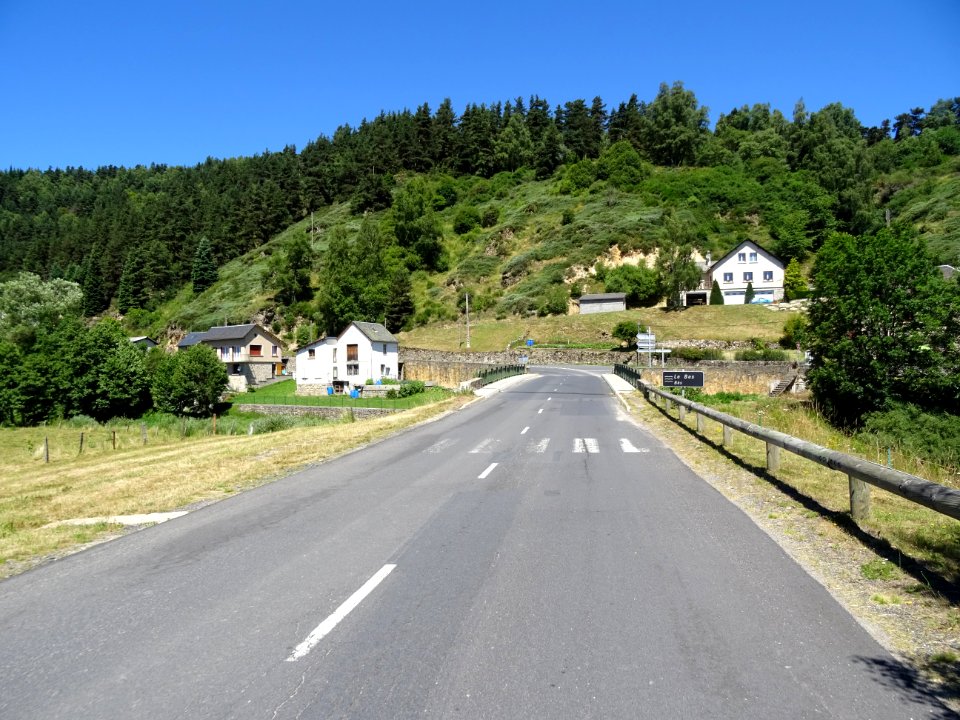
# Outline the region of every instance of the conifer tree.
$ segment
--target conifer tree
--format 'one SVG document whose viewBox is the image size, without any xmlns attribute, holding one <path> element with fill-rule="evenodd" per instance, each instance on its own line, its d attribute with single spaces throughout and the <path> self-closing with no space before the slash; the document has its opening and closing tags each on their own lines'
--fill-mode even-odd
<svg viewBox="0 0 960 720">
<path fill-rule="evenodd" d="M 206 236 L 202 236 L 199 241 L 193 262 L 191 276 L 194 293 L 199 294 L 214 284 L 218 278 L 218 271 L 213 259 L 210 243 Z"/>
<path fill-rule="evenodd" d="M 713 280 L 709 301 L 709 305 L 724 305 L 724 297 L 717 280 Z"/>
</svg>

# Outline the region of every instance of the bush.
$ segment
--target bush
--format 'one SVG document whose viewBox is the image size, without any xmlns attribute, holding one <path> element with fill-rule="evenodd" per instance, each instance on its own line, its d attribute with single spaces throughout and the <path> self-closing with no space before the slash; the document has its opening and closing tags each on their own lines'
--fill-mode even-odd
<svg viewBox="0 0 960 720">
<path fill-rule="evenodd" d="M 927 412 L 915 405 L 903 403 L 889 403 L 885 410 L 866 414 L 863 430 L 858 435 L 881 446 L 901 448 L 929 461 L 960 469 L 960 416 L 943 413 Z"/>
<path fill-rule="evenodd" d="M 499 222 L 500 212 L 496 206 L 489 206 L 482 211 L 480 218 L 480 223 L 483 228 L 489 228 L 494 226 Z"/>
<path fill-rule="evenodd" d="M 783 334 L 779 341 L 781 347 L 789 349 L 799 348 L 806 345 L 809 328 L 809 323 L 806 317 L 802 315 L 797 315 L 787 319 L 784 325 Z"/>
<path fill-rule="evenodd" d="M 407 397 L 422 393 L 425 391 L 425 383 L 421 381 L 408 381 L 403 383 L 402 383 L 397 391 L 397 397 Z M 388 390 L 388 395 L 392 391 Z"/>
<path fill-rule="evenodd" d="M 754 349 L 738 351 L 735 354 L 735 360 L 740 361 L 785 361 L 788 359 L 785 351 L 776 349 L 762 348 L 764 349 Z"/>
<path fill-rule="evenodd" d="M 467 205 L 460 208 L 455 215 L 453 222 L 453 229 L 457 234 L 462 235 L 477 227 L 481 224 L 481 216 L 479 211 L 474 205 Z"/>
<path fill-rule="evenodd" d="M 706 360 L 723 360 L 723 353 L 718 349 L 710 348 L 684 347 L 674 348 L 671 354 L 671 358 L 692 362 L 698 362 Z"/>
<path fill-rule="evenodd" d="M 611 333 L 614 338 L 627 343 L 629 348 L 635 344 L 635 337 L 638 332 L 638 323 L 631 321 L 621 321 L 615 325 Z"/>
</svg>

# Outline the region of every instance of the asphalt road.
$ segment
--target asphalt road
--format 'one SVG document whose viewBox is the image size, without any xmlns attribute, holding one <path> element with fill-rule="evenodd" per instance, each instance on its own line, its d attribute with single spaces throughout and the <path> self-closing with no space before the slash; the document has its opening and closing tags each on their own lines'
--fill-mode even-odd
<svg viewBox="0 0 960 720">
<path fill-rule="evenodd" d="M 123 537 L 0 583 L 0 718 L 469 718 L 946 718 L 952 715 L 910 684 L 910 675 L 767 536 L 653 438 L 624 417 L 604 380 L 587 370 L 540 368 L 541 373 L 446 418 L 170 522 Z"/>
</svg>

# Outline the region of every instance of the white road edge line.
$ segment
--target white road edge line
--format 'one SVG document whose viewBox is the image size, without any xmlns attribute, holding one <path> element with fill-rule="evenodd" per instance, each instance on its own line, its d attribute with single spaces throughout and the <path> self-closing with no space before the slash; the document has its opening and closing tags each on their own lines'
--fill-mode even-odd
<svg viewBox="0 0 960 720">
<path fill-rule="evenodd" d="M 530 428 L 529 426 L 526 426 L 521 432 L 520 434 L 523 435 L 527 433 Z"/>
<path fill-rule="evenodd" d="M 538 410 L 538 414 L 542 414 L 543 410 L 542 408 Z"/>
<path fill-rule="evenodd" d="M 497 467 L 498 463 L 491 463 L 478 477 L 478 479 L 484 479 Z"/>
<path fill-rule="evenodd" d="M 396 564 L 386 564 L 359 589 L 354 593 L 315 629 L 309 634 L 305 640 L 296 647 L 291 655 L 285 661 L 290 662 L 295 662 L 305 656 L 342 620 L 396 568 Z"/>
</svg>

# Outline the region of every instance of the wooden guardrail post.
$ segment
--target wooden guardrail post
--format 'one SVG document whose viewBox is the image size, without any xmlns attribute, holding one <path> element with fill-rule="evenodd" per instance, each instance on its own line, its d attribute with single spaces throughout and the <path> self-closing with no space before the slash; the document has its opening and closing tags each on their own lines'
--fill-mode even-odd
<svg viewBox="0 0 960 720">
<path fill-rule="evenodd" d="M 722 445 L 725 447 L 729 447 L 732 443 L 732 435 L 733 431 L 732 428 L 727 425 L 723 425 L 723 436 Z"/>
<path fill-rule="evenodd" d="M 682 405 L 678 405 L 678 416 L 680 421 L 682 422 L 685 420 L 686 412 L 686 407 Z"/>
<path fill-rule="evenodd" d="M 695 413 L 696 419 L 696 429 L 698 434 L 702 434 L 704 430 L 704 422 L 702 414 L 698 413 Z"/>
<path fill-rule="evenodd" d="M 766 466 L 768 471 L 775 471 L 779 470 L 780 464 L 780 447 L 770 443 L 766 443 Z"/>
<path fill-rule="evenodd" d="M 855 521 L 860 521 L 868 519 L 870 514 L 870 485 L 863 481 L 848 475 L 851 515 Z"/>
</svg>

